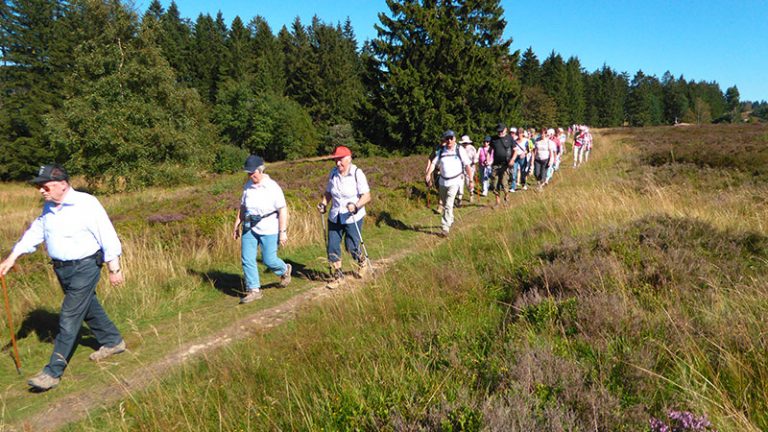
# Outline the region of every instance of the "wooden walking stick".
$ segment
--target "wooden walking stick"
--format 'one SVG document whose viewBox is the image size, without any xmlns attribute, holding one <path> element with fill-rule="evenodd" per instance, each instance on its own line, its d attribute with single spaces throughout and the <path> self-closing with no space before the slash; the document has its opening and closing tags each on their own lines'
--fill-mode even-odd
<svg viewBox="0 0 768 432">
<path fill-rule="evenodd" d="M 18 349 L 15 336 L 14 327 L 12 321 L 12 316 L 10 308 L 9 301 L 8 292 L 6 283 L 5 276 L 0 276 L 0 280 L 2 281 L 2 286 L 4 294 L 5 307 L 7 315 L 9 330 L 11 338 L 14 355 L 14 357 L 17 373 L 21 375 L 21 364 L 19 356 Z"/>
</svg>

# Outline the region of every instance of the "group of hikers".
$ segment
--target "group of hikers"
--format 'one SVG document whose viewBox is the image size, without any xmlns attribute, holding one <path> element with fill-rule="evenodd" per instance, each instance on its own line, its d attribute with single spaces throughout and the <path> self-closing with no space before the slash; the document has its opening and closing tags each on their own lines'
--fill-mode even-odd
<svg viewBox="0 0 768 432">
<path fill-rule="evenodd" d="M 33 252 L 44 241 L 56 275 L 64 294 L 52 355 L 43 370 L 27 381 L 33 391 L 44 391 L 57 386 L 74 352 L 82 323 L 86 322 L 101 347 L 88 357 L 97 362 L 126 351 L 126 342 L 95 296 L 102 265 L 106 264 L 110 284 L 117 285 L 124 283 L 121 263 L 122 245 L 105 209 L 94 196 L 73 189 L 66 169 L 57 163 L 42 166 L 32 182 L 45 201 L 41 213 L 30 225 L 4 261 L 0 262 L 0 276 L 4 277 L 13 267 L 19 256 Z M 486 196 L 492 189 L 498 206 L 500 195 L 527 188 L 529 175 L 534 174 L 540 189 L 548 184 L 560 166 L 568 136 L 573 135 L 574 168 L 587 161 L 592 141 L 588 127 L 573 125 L 566 134 L 562 129 L 525 130 L 498 124 L 496 138 L 486 137 L 478 150 L 466 134 L 457 142 L 455 132 L 448 130 L 443 134 L 441 146 L 430 156 L 425 180 L 431 186 L 436 172 L 442 211 L 441 235 L 446 236 L 453 222 L 453 207 L 456 200 L 460 205 L 466 186 L 470 202 L 474 200 L 475 184 L 482 181 L 479 195 Z M 247 174 L 233 226 L 232 237 L 241 240 L 241 261 L 246 289 L 240 303 L 250 303 L 262 297 L 260 277 L 256 260 L 260 249 L 264 265 L 278 276 L 280 286 L 287 286 L 291 281 L 292 265 L 278 257 L 278 247 L 287 244 L 290 216 L 282 188 L 267 174 L 265 161 L 259 155 L 251 155 L 245 161 L 243 170 Z M 355 277 L 364 277 L 371 269 L 362 236 L 365 207 L 371 200 L 371 192 L 365 173 L 353 163 L 351 149 L 338 145 L 330 156 L 336 164 L 329 174 L 316 209 L 324 216 L 326 253 L 332 276 L 327 288 L 337 288 L 343 281 L 341 243 L 352 256 Z"/>
<path fill-rule="evenodd" d="M 566 149 L 567 138 L 572 137 L 573 167 L 577 168 L 588 160 L 592 145 L 592 136 L 587 126 L 574 124 L 566 131 L 562 128 L 525 129 L 513 127 L 509 128 L 503 123 L 498 123 L 496 137 L 485 136 L 480 147 L 476 148 L 469 135 L 463 135 L 457 143 L 455 131 L 449 130 L 444 132 L 440 145 L 429 157 L 424 179 L 429 189 L 436 182 L 439 193 L 438 210 L 442 215 L 440 236 L 447 236 L 454 221 L 453 208 L 462 205 L 465 189 L 469 194 L 469 202 L 473 202 L 476 194 L 485 197 L 492 190 L 497 207 L 501 202 L 502 193 L 506 203 L 509 193 L 528 189 L 530 175 L 534 175 L 539 191 L 549 184 L 561 165 Z"/>
<path fill-rule="evenodd" d="M 101 348 L 88 356 L 90 360 L 98 362 L 128 349 L 122 335 L 103 309 L 96 296 L 96 287 L 100 278 L 102 264 L 107 264 L 110 284 L 118 285 L 124 282 L 121 265 L 122 245 L 105 210 L 95 196 L 72 189 L 67 169 L 58 164 L 49 164 L 41 167 L 37 175 L 31 182 L 41 194 L 45 202 L 41 214 L 35 219 L 0 265 L 0 276 L 5 277 L 21 255 L 32 253 L 44 241 L 56 275 L 64 294 L 59 320 L 59 328 L 49 362 L 42 371 L 27 381 L 33 391 L 45 391 L 57 386 L 74 352 L 82 322 L 87 323 Z M 287 286 L 291 281 L 292 266 L 278 257 L 278 248 L 288 241 L 289 212 L 282 189 L 265 171 L 265 162 L 259 155 L 251 155 L 246 159 L 243 170 L 247 173 L 233 227 L 233 238 L 241 240 L 241 261 L 245 283 L 245 292 L 239 303 L 249 303 L 263 297 L 256 258 L 260 248 L 264 265 L 278 276 L 280 286 Z M 336 288 L 343 281 L 341 241 L 355 262 L 355 276 L 364 277 L 371 268 L 362 238 L 363 221 L 366 205 L 372 197 L 365 173 L 352 163 L 352 152 L 348 147 L 338 146 L 331 156 L 335 163 L 316 209 L 323 214 L 327 214 L 326 251 L 332 275 L 328 288 Z"/>
</svg>

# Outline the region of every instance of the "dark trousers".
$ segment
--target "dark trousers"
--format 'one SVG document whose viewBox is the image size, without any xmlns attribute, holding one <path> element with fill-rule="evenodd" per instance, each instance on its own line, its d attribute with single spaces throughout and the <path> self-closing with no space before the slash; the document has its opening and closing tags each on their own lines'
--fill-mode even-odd
<svg viewBox="0 0 768 432">
<path fill-rule="evenodd" d="M 56 268 L 55 272 L 63 290 L 64 296 L 59 319 L 59 332 L 54 341 L 54 349 L 49 362 L 44 368 L 44 372 L 53 377 L 60 377 L 63 373 L 74 352 L 75 346 L 82 323 L 86 322 L 100 345 L 114 346 L 122 342 L 122 337 L 118 330 L 109 318 L 96 297 L 95 290 L 99 279 L 101 267 L 97 264 L 95 259 L 87 259 L 75 265 Z"/>
<path fill-rule="evenodd" d="M 330 221 L 328 227 L 328 247 L 327 252 L 329 262 L 333 263 L 341 261 L 341 246 L 342 236 L 344 239 L 346 250 L 351 253 L 354 259 L 359 262 L 364 258 L 360 247 L 361 239 L 357 231 L 362 231 L 363 219 L 360 219 L 357 223 L 357 228 L 352 223 L 348 224 L 342 224 Z"/>
</svg>

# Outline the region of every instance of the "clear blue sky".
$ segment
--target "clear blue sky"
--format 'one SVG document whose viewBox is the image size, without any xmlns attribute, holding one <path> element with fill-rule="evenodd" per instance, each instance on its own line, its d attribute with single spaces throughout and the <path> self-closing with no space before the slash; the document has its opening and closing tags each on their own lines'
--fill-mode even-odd
<svg viewBox="0 0 768 432">
<path fill-rule="evenodd" d="M 604 63 L 621 72 L 626 71 L 632 77 L 639 68 L 660 78 L 668 70 L 677 77 L 682 74 L 687 79 L 717 81 L 723 91 L 734 84 L 738 87 L 742 100 L 768 100 L 768 0 L 557 0 L 548 2 L 528 0 L 502 0 L 507 27 L 505 36 L 513 39 L 512 49 L 524 51 L 530 45 L 542 62 L 553 49 L 564 57 L 577 56 L 588 72 L 600 68 Z M 307 24 L 315 14 L 326 23 L 342 22 L 349 16 L 360 43 L 376 36 L 373 25 L 378 22 L 378 12 L 389 12 L 384 0 L 239 0 L 176 0 L 182 16 L 194 20 L 201 13 L 210 13 L 213 17 L 220 10 L 228 23 L 237 15 L 246 23 L 256 15 L 264 16 L 276 34 L 283 25 L 289 25 L 297 15 Z M 136 0 L 135 7 L 143 14 L 150 0 Z M 167 7 L 171 0 L 160 0 Z"/>
</svg>

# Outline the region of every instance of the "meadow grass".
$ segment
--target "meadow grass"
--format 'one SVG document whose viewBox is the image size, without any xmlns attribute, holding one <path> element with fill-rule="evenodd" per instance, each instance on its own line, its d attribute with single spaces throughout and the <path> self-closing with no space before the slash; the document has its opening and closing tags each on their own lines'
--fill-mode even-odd
<svg viewBox="0 0 768 432">
<path fill-rule="evenodd" d="M 419 195 L 416 184 L 388 187 L 371 218 L 383 223 L 370 225 L 379 250 L 395 251 L 416 241 L 420 246 L 359 291 L 330 299 L 304 311 L 292 321 L 187 364 L 149 388 L 68 428 L 77 430 L 647 430 L 651 415 L 662 419 L 671 408 L 707 415 L 721 431 L 754 431 L 768 429 L 765 321 L 768 241 L 763 223 L 767 215 L 762 177 L 743 182 L 743 166 L 701 166 L 700 180 L 688 161 L 651 162 L 638 131 L 618 130 L 598 134 L 592 162 L 576 170 L 565 169 L 543 193 L 516 193 L 509 208 L 493 210 L 460 209 L 457 225 L 466 227 L 440 243 L 430 236 L 386 229 L 427 223 L 438 218 L 402 198 Z M 677 130 L 653 130 L 661 138 Z M 669 173 L 686 173 L 673 179 Z M 304 253 L 300 247 L 287 253 Z"/>
</svg>

